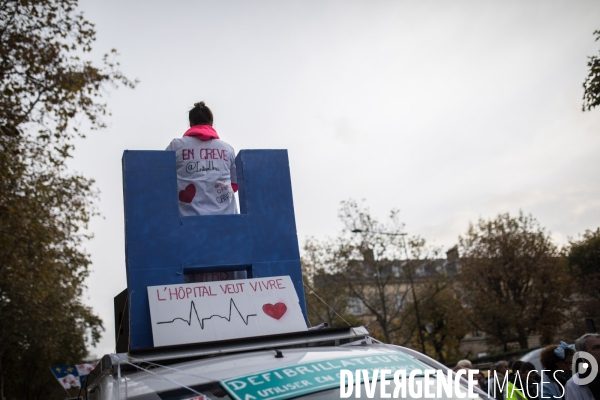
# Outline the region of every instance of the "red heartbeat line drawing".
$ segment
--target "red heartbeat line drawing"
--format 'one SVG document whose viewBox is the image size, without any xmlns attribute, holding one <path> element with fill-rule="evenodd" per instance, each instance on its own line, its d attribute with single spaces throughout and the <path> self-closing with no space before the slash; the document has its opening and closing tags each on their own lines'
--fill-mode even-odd
<svg viewBox="0 0 600 400">
<path fill-rule="evenodd" d="M 253 316 L 257 316 L 257 314 L 248 314 L 245 319 L 234 302 L 233 298 L 230 298 L 229 312 L 229 316 L 225 317 L 217 314 L 204 318 L 200 319 L 193 300 L 191 301 L 190 310 L 188 319 L 177 317 L 170 321 L 157 322 L 157 324 L 167 324 L 172 323 L 177 320 L 185 321 L 190 327 L 192 320 L 192 310 L 193 310 L 202 330 L 204 329 L 204 322 L 213 318 L 214 317 L 218 317 L 227 320 L 229 323 L 231 320 L 232 308 L 234 307 L 245 325 L 248 325 L 249 321 L 249 317 Z"/>
</svg>

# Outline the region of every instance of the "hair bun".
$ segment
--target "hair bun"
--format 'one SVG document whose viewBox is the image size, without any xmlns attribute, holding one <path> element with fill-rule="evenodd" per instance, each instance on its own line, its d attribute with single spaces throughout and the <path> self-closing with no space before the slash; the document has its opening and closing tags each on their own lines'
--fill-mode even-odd
<svg viewBox="0 0 600 400">
<path fill-rule="evenodd" d="M 194 102 L 194 107 L 196 108 L 201 107 L 205 107 L 205 105 L 204 101 L 199 102 L 195 103 Z"/>
</svg>

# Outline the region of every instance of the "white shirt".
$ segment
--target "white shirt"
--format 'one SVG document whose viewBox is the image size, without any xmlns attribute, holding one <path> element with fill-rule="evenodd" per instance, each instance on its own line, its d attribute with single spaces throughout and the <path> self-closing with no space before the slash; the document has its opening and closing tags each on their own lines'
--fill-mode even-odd
<svg viewBox="0 0 600 400">
<path fill-rule="evenodd" d="M 235 153 L 233 147 L 220 139 L 201 140 L 192 136 L 186 136 L 182 138 L 174 139 L 165 150 L 176 152 L 177 167 L 179 208 L 181 216 L 227 214 L 238 214 L 238 209 L 231 183 L 237 183 L 235 160 Z"/>
<path fill-rule="evenodd" d="M 579 386 L 579 375 L 575 374 L 567 381 L 565 391 L 566 389 L 565 400 L 594 400 L 594 397 L 590 389 L 586 386 Z"/>
</svg>

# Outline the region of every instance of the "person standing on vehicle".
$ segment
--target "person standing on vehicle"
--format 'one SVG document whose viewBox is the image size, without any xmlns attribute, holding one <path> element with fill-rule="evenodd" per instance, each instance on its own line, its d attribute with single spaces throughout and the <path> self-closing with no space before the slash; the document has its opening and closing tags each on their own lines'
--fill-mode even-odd
<svg viewBox="0 0 600 400">
<path fill-rule="evenodd" d="M 234 150 L 232 146 L 221 140 L 213 127 L 213 115 L 210 109 L 202 101 L 195 104 L 189 112 L 189 121 L 190 127 L 184 134 L 182 138 L 173 140 L 165 150 L 176 151 L 177 181 L 180 216 L 227 214 L 238 214 L 238 209 L 234 194 L 237 190 L 237 182 Z"/>
<path fill-rule="evenodd" d="M 538 392 L 538 398 L 564 399 L 566 384 L 571 375 L 571 365 L 574 352 L 574 346 L 561 341 L 559 345 L 552 345 L 548 346 L 541 351 L 540 360 L 543 368 L 542 372 L 542 377 Z"/>
</svg>

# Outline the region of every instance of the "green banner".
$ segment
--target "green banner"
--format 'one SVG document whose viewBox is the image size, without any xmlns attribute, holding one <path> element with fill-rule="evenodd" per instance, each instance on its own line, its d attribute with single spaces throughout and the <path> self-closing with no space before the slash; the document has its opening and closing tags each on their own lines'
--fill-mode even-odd
<svg viewBox="0 0 600 400">
<path fill-rule="evenodd" d="M 264 399 L 285 399 L 329 389 L 340 387 L 340 371 L 345 368 L 352 371 L 359 370 L 369 370 L 372 377 L 372 370 L 390 369 L 393 373 L 397 370 L 406 370 L 408 375 L 412 370 L 417 369 L 423 370 L 428 368 L 426 365 L 402 353 L 384 354 L 341 358 L 297 364 L 221 381 L 223 387 L 233 399 L 241 400 Z"/>
</svg>

